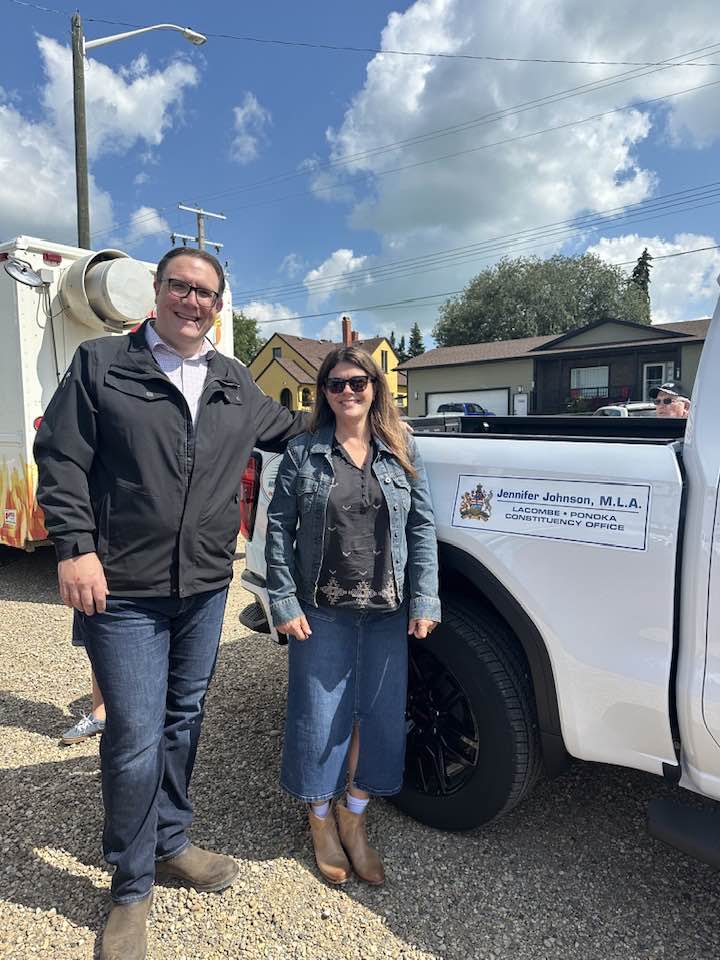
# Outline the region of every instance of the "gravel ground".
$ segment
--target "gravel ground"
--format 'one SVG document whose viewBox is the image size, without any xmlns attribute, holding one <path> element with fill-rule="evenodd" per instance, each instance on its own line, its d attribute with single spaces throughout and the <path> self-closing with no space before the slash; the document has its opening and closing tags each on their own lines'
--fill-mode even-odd
<svg viewBox="0 0 720 960">
<path fill-rule="evenodd" d="M 207 719 L 193 786 L 196 815 L 194 842 L 234 855 L 240 866 L 239 882 L 221 895 L 199 895 L 180 888 L 157 887 L 149 930 L 149 957 L 153 960 L 216 958 L 401 960 L 524 960 L 549 958 L 715 960 L 720 953 L 720 883 L 714 871 L 654 842 L 644 832 L 645 802 L 670 791 L 659 779 L 623 769 L 577 764 L 562 779 L 542 783 L 527 803 L 500 822 L 473 833 L 453 836 L 422 827 L 381 801 L 372 806 L 371 831 L 385 858 L 388 880 L 384 888 L 370 888 L 353 879 L 342 891 L 325 885 L 316 874 L 302 808 L 279 792 L 276 781 L 283 713 L 285 653 L 262 636 L 249 634 L 238 622 L 238 613 L 249 600 L 237 578 L 231 590 L 217 675 L 208 700 Z M 109 877 L 100 853 L 102 815 L 96 740 L 70 748 L 58 744 L 60 732 L 83 710 L 89 711 L 89 673 L 84 654 L 69 645 L 71 613 L 57 602 L 51 552 L 24 556 L 0 553 L 0 958 L 52 957 L 62 960 L 97 957 L 95 939 L 106 915 Z"/>
</svg>

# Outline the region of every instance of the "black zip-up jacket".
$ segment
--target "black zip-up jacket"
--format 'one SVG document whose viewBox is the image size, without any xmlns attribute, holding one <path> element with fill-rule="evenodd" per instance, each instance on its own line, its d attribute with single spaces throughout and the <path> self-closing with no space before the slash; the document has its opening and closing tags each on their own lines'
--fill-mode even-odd
<svg viewBox="0 0 720 960">
<path fill-rule="evenodd" d="M 96 551 L 104 569 L 110 594 L 117 596 L 189 596 L 223 586 L 231 580 L 235 544 L 239 528 L 239 493 L 241 476 L 254 446 L 281 452 L 289 439 L 305 430 L 305 420 L 263 394 L 243 365 L 218 353 L 211 355 L 194 427 L 186 399 L 159 368 L 146 342 L 144 325 L 136 333 L 121 337 L 106 337 L 82 343 L 46 411 L 33 448 L 39 472 L 38 497 L 58 560 Z"/>
</svg>

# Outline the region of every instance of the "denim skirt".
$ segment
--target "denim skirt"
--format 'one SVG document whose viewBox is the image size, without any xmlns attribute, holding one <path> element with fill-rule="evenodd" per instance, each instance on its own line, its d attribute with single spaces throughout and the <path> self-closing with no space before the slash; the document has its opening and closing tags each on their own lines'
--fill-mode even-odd
<svg viewBox="0 0 720 960">
<path fill-rule="evenodd" d="M 369 612 L 302 605 L 313 634 L 304 641 L 289 638 L 288 702 L 281 770 L 281 786 L 289 793 L 305 801 L 319 801 L 338 796 L 346 789 L 348 751 L 354 724 L 359 725 L 359 758 L 354 781 L 355 786 L 377 796 L 396 794 L 402 786 L 406 737 L 405 712 L 407 686 L 408 607 L 406 602 L 396 611 L 387 613 Z"/>
</svg>

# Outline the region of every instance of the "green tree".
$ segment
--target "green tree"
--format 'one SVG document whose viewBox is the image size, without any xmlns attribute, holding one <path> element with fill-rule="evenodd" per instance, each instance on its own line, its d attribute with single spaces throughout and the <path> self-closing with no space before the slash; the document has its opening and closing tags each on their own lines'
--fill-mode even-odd
<svg viewBox="0 0 720 960">
<path fill-rule="evenodd" d="M 398 347 L 396 341 L 394 329 L 393 331 L 392 329 L 389 338 L 389 342 L 397 354 Z"/>
<path fill-rule="evenodd" d="M 416 321 L 411 328 L 407 353 L 408 359 L 419 355 L 425 352 L 425 348 L 421 332 L 418 324 Z"/>
<path fill-rule="evenodd" d="M 650 322 L 649 301 L 638 285 L 631 282 L 620 268 L 606 263 L 595 255 L 586 254 L 578 257 L 555 256 L 546 260 L 535 257 L 505 258 L 476 276 L 461 294 L 448 300 L 442 306 L 433 334 L 439 346 L 445 346 L 562 333 L 599 320 L 612 318 L 646 324 Z"/>
<path fill-rule="evenodd" d="M 244 364 L 248 365 L 266 341 L 260 334 L 257 322 L 254 318 L 249 317 L 242 312 L 233 312 L 233 321 L 234 355 Z"/>
<path fill-rule="evenodd" d="M 407 351 L 405 335 L 403 333 L 397 346 L 396 352 L 399 362 L 404 362 L 410 357 Z"/>
<path fill-rule="evenodd" d="M 652 257 L 646 247 L 638 260 L 634 268 L 629 281 L 635 284 L 644 292 L 646 296 L 649 296 L 650 275 Z"/>
</svg>

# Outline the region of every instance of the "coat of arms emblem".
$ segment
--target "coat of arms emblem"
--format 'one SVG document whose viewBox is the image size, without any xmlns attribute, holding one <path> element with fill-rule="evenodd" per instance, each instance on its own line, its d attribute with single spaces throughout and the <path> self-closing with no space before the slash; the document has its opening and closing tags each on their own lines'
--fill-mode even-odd
<svg viewBox="0 0 720 960">
<path fill-rule="evenodd" d="M 475 489 L 462 494 L 459 503 L 459 514 L 462 519 L 478 519 L 484 521 L 489 521 L 492 510 L 491 502 L 493 495 L 492 490 L 487 490 L 479 483 Z"/>
</svg>

